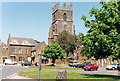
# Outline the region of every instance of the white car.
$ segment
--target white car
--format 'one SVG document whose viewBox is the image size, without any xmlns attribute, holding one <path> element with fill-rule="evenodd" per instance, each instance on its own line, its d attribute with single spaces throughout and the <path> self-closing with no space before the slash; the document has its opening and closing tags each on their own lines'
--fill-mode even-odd
<svg viewBox="0 0 120 81">
<path fill-rule="evenodd" d="M 5 63 L 4 61 L 5 65 L 11 64 L 9 65 L 17 65 L 17 62 L 13 61 L 10 59 L 5 59 Z"/>
<path fill-rule="evenodd" d="M 74 67 L 79 64 L 77 61 L 70 61 L 68 65 L 72 67 Z"/>
<path fill-rule="evenodd" d="M 117 63 L 115 63 L 111 65 L 106 67 L 107 70 L 111 70 L 109 69 L 113 70 L 117 69 Z"/>
</svg>

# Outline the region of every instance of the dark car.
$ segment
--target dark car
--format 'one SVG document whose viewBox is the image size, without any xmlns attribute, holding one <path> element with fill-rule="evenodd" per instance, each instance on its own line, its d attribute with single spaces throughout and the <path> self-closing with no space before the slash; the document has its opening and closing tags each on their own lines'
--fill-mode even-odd
<svg viewBox="0 0 120 81">
<path fill-rule="evenodd" d="M 79 64 L 75 67 L 82 68 L 83 68 L 88 65 L 91 64 L 90 62 L 86 62 L 82 64 Z"/>
<path fill-rule="evenodd" d="M 120 64 L 117 64 L 117 68 L 120 72 Z"/>
<path fill-rule="evenodd" d="M 23 66 L 32 66 L 32 63 L 28 62 L 29 61 L 25 61 L 20 64 Z"/>
</svg>

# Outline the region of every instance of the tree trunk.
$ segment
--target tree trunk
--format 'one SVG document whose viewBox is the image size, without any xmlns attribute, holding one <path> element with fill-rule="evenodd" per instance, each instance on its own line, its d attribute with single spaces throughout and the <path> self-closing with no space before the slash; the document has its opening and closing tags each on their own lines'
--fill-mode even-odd
<svg viewBox="0 0 120 81">
<path fill-rule="evenodd" d="M 55 63 L 55 59 L 52 59 L 52 66 L 56 66 L 54 65 Z"/>
<path fill-rule="evenodd" d="M 66 59 L 68 57 L 69 53 L 67 51 L 67 54 Z"/>
</svg>

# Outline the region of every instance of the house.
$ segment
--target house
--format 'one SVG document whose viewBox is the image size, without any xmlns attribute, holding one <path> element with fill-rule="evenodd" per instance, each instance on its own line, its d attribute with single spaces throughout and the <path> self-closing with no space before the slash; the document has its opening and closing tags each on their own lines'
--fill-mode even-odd
<svg viewBox="0 0 120 81">
<path fill-rule="evenodd" d="M 44 50 L 46 46 L 47 46 L 45 42 L 44 41 L 39 43 L 35 46 L 35 48 L 31 51 L 32 53 L 32 62 L 37 62 L 38 64 L 39 57 L 38 59 L 38 54 L 41 53 L 41 56 L 44 52 Z M 44 57 L 42 57 L 42 63 L 48 63 L 48 59 L 47 59 Z"/>
<path fill-rule="evenodd" d="M 31 61 L 31 57 L 32 53 L 31 55 L 31 49 L 32 51 L 37 44 L 37 42 L 31 38 L 27 38 L 15 37 L 11 37 L 9 34 L 8 42 L 7 43 L 8 51 L 7 55 L 7 59 L 12 59 L 10 60 L 17 61 L 18 63 L 22 63 L 21 62 L 26 60 L 28 61 Z"/>
<path fill-rule="evenodd" d="M 44 47 L 45 49 L 46 44 L 43 40 L 43 42 L 39 42 L 31 38 L 16 37 L 11 37 L 10 33 L 8 39 L 7 44 L 2 43 L 1 48 L 2 46 L 1 62 L 4 63 L 5 59 L 11 59 L 12 61 L 16 61 L 17 63 L 21 63 L 22 61 L 26 61 L 33 62 L 31 61 L 38 62 L 38 53 L 43 53 L 44 51 Z"/>
<path fill-rule="evenodd" d="M 4 63 L 6 61 L 4 60 L 8 58 L 8 49 L 7 44 L 3 43 L 2 42 L 1 49 L 1 63 Z"/>
</svg>

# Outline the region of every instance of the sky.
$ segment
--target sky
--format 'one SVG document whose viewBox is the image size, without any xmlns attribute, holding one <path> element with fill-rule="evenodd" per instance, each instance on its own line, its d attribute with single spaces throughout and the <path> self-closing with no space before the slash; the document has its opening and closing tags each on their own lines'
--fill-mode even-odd
<svg viewBox="0 0 120 81">
<path fill-rule="evenodd" d="M 9 33 L 10 35 L 11 33 L 11 37 L 18 37 L 33 38 L 33 39 L 41 42 L 44 41 L 48 44 L 48 37 L 49 27 L 51 26 L 52 20 L 52 7 L 55 2 L 2 2 L 2 42 L 7 43 Z M 81 20 L 82 15 L 83 15 L 87 16 L 89 20 L 94 18 L 95 17 L 90 18 L 89 13 L 89 12 L 92 8 L 93 7 L 97 8 L 101 8 L 101 4 L 100 6 L 99 2 L 73 2 L 73 20 L 75 27 L 76 34 L 77 36 L 79 32 L 86 34 L 86 33 L 88 29 L 84 27 L 84 22 L 85 21 Z M 63 5 L 63 3 L 59 3 L 62 5 Z M 67 4 L 70 4 L 68 1 Z"/>
</svg>

